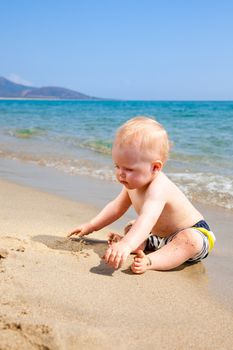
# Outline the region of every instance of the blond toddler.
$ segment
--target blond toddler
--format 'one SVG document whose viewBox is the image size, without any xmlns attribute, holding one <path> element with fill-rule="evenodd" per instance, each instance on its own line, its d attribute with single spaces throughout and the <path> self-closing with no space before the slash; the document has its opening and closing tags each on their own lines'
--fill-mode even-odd
<svg viewBox="0 0 233 350">
<path fill-rule="evenodd" d="M 125 214 L 132 205 L 137 215 L 136 220 L 128 227 L 124 236 L 110 234 L 109 246 L 104 255 L 105 262 L 116 269 L 122 266 L 131 252 L 137 253 L 130 269 L 135 273 L 139 274 L 149 270 L 168 270 L 173 269 L 187 261 L 196 262 L 205 258 L 214 246 L 215 237 L 202 215 L 191 203 L 181 191 L 163 172 L 163 168 L 168 158 L 169 150 L 169 141 L 167 133 L 163 126 L 153 119 L 145 117 L 137 117 L 128 121 L 120 127 L 116 134 L 112 150 L 112 156 L 115 166 L 116 178 L 122 185 L 122 189 L 119 195 L 105 206 L 101 212 L 89 222 L 82 224 L 71 232 L 68 236 L 76 235 L 80 237 L 91 233 L 111 224 Z"/>
</svg>

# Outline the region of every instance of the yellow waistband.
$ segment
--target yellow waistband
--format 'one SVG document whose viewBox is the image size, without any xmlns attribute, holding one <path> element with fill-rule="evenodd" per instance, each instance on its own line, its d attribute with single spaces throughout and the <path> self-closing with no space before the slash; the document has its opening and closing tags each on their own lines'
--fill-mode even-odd
<svg viewBox="0 0 233 350">
<path fill-rule="evenodd" d="M 209 252 L 213 249 L 216 239 L 212 231 L 208 231 L 208 230 L 202 227 L 192 227 L 199 231 L 203 233 L 208 239 L 209 243 L 209 247 L 208 252 Z"/>
</svg>

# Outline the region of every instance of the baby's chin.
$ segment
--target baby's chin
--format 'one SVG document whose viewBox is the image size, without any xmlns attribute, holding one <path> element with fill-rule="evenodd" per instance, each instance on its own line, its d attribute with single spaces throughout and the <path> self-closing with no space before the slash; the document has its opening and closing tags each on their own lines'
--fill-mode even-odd
<svg viewBox="0 0 233 350">
<path fill-rule="evenodd" d="M 145 182 L 147 183 L 132 184 L 126 183 L 122 183 L 126 189 L 131 190 L 147 190 L 145 189 L 149 186 L 150 182 Z"/>
<path fill-rule="evenodd" d="M 127 189 L 132 190 L 138 188 L 134 185 L 133 187 L 133 185 L 126 182 L 121 182 L 122 185 Z"/>
<path fill-rule="evenodd" d="M 128 189 L 134 189 L 132 187 L 128 182 L 124 181 L 119 181 L 122 185 Z"/>
</svg>

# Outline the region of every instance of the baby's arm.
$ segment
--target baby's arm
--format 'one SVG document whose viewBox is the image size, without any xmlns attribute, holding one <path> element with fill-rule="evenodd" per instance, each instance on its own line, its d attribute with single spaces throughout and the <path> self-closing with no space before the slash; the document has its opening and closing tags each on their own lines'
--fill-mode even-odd
<svg viewBox="0 0 233 350">
<path fill-rule="evenodd" d="M 166 203 L 163 201 L 154 200 L 148 199 L 144 204 L 139 215 L 137 219 L 127 234 L 122 240 L 131 247 L 132 251 L 141 245 L 148 237 L 152 229 L 156 223 Z"/>
<path fill-rule="evenodd" d="M 79 226 L 74 230 L 70 233 L 69 232 L 68 237 L 72 236 L 73 235 L 77 235 L 80 237 L 91 233 L 95 231 L 97 231 L 108 225 L 112 223 L 118 219 L 127 211 L 131 204 L 131 202 L 127 192 L 124 187 L 120 194 L 112 201 L 107 204 L 97 216 L 93 218 L 90 222 L 83 224 Z"/>
<path fill-rule="evenodd" d="M 109 264 L 116 268 L 120 267 L 124 262 L 129 254 L 140 246 L 140 244 L 144 242 L 149 235 L 152 229 L 156 223 L 165 205 L 165 201 L 163 196 L 160 191 L 155 193 L 155 189 L 152 187 L 145 196 L 145 200 L 139 215 L 137 219 L 127 234 L 124 236 L 120 242 L 116 243 L 109 247 L 104 256 L 105 261 Z"/>
</svg>

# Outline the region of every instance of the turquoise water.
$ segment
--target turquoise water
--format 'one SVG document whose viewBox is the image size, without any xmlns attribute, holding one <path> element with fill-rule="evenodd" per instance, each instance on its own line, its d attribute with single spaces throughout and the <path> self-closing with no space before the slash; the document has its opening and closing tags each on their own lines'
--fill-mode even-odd
<svg viewBox="0 0 233 350">
<path fill-rule="evenodd" d="M 114 181 L 114 174 L 111 159 L 111 144 L 116 128 L 126 120 L 137 115 L 145 115 L 155 118 L 165 126 L 173 145 L 169 160 L 164 171 L 192 200 L 233 209 L 233 102 L 215 102 L 135 101 L 33 101 L 0 100 L 0 157 L 25 162 L 32 162 L 44 167 L 53 167 L 67 173 L 68 176 L 84 174 L 102 179 L 106 181 Z"/>
</svg>

